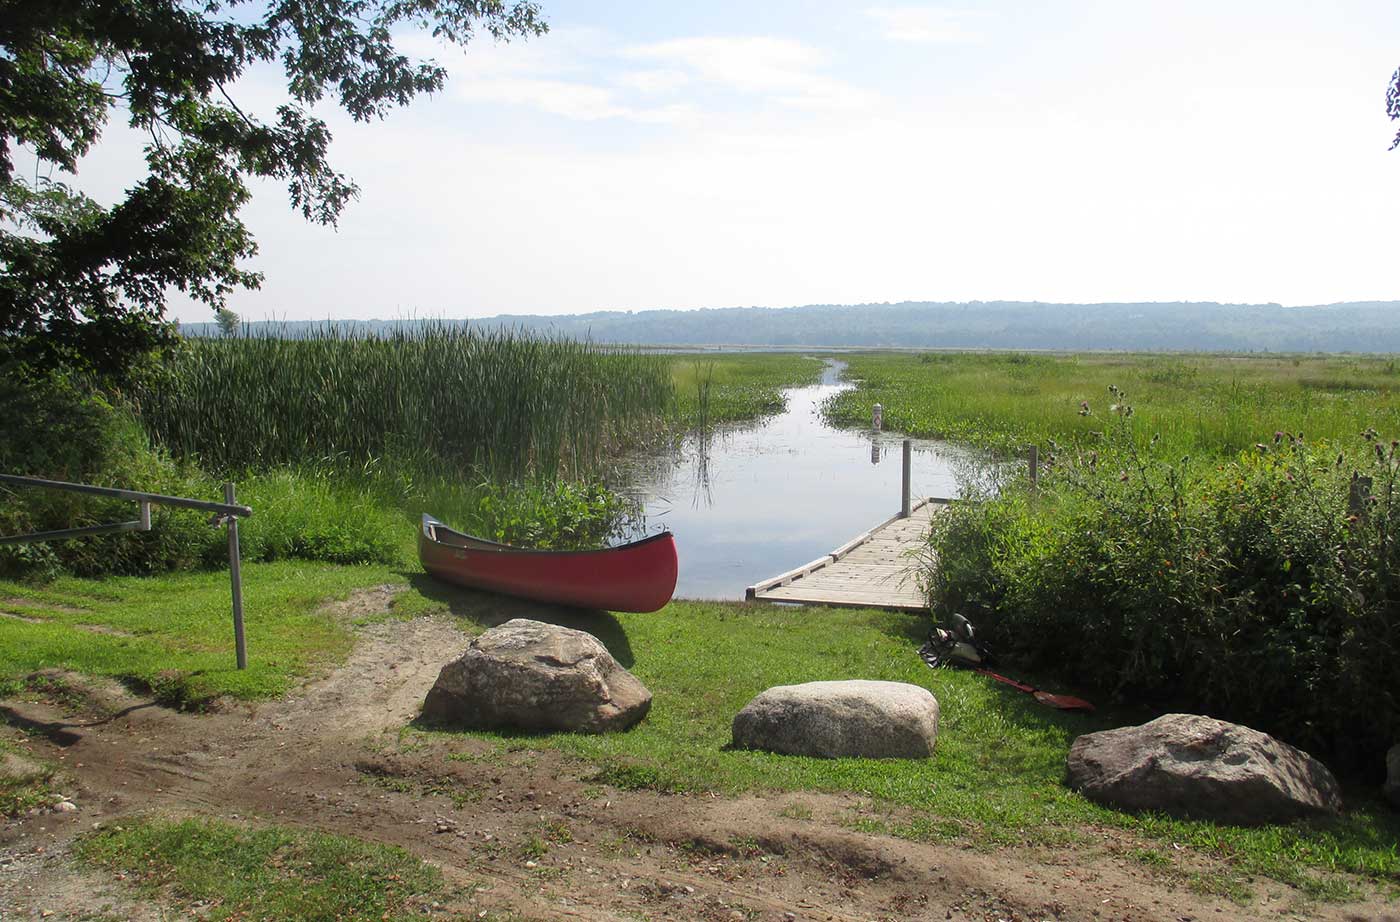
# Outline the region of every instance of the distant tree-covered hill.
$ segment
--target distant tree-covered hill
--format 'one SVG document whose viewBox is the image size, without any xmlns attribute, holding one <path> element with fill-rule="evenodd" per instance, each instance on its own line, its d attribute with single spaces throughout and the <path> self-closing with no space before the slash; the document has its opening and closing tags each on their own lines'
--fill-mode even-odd
<svg viewBox="0 0 1400 922">
<path fill-rule="evenodd" d="M 468 321 L 444 321 L 484 327 L 505 327 L 604 342 L 659 346 L 877 347 L 967 349 L 1332 352 L 1400 352 L 1400 301 L 1353 302 L 1305 307 L 1227 304 L 1206 302 L 1065 304 L 996 301 L 956 303 L 936 302 L 760 308 L 624 311 L 555 316 L 507 315 Z M 242 324 L 247 334 L 272 329 L 287 337 L 303 336 L 328 324 L 379 334 L 437 321 L 367 321 L 302 321 Z M 191 335 L 218 335 L 218 324 L 183 324 L 183 331 Z"/>
</svg>

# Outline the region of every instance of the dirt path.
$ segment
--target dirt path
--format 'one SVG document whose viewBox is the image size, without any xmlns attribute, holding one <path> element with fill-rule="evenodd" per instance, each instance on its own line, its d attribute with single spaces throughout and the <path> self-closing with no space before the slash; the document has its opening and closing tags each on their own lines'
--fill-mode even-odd
<svg viewBox="0 0 1400 922">
<path fill-rule="evenodd" d="M 549 751 L 509 751 L 456 738 L 400 745 L 397 732 L 414 717 L 440 666 L 464 647 L 464 636 L 449 620 L 423 620 L 367 626 L 347 664 L 286 700 L 199 716 L 169 711 L 111 684 L 81 680 L 79 700 L 4 702 L 9 722 L 33 733 L 37 750 L 67 767 L 78 812 L 27 817 L 0 830 L 0 919 L 165 919 L 162 907 L 140 900 L 125 882 L 73 867 L 66 850 L 74 834 L 140 810 L 296 825 L 403 846 L 442 868 L 454 892 L 442 908 L 445 917 L 488 917 L 498 911 L 529 919 L 637 920 L 1130 920 L 1134 922 L 1235 919 L 1400 920 L 1383 904 L 1312 906 L 1284 885 L 1262 881 L 1249 908 L 1206 897 L 1123 856 L 1140 845 L 1104 830 L 1102 841 L 1058 849 L 1012 849 L 984 852 L 856 833 L 848 822 L 863 806 L 857 798 L 802 794 L 732 798 L 623 791 L 589 782 L 593 768 Z M 375 590 L 352 598 L 348 610 L 389 605 L 390 594 Z"/>
</svg>

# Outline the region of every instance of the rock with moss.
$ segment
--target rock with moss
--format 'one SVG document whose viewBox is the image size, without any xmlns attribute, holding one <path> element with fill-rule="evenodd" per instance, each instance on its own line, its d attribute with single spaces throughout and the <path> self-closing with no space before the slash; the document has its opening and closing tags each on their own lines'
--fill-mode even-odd
<svg viewBox="0 0 1400 922">
<path fill-rule="evenodd" d="M 1168 714 L 1142 725 L 1082 735 L 1075 740 L 1068 755 L 1069 785 L 1090 799 L 1108 806 L 1244 825 L 1288 822 L 1297 818 L 1340 813 L 1342 804 L 1339 787 L 1331 772 L 1312 756 L 1264 733 L 1240 725 L 1198 715 Z"/>
<path fill-rule="evenodd" d="M 732 735 L 734 747 L 816 757 L 929 758 L 935 749 L 940 717 L 939 704 L 930 691 L 918 685 L 885 681 L 849 680 L 813 682 L 769 688 L 750 701 L 732 721 Z"/>
<path fill-rule="evenodd" d="M 603 732 L 627 729 L 642 719 L 649 710 L 652 696 L 645 686 L 611 656 L 601 642 L 584 632 L 526 619 L 514 619 L 482 633 L 460 657 L 445 665 L 425 701 L 422 714 L 428 721 L 478 729 L 504 729 Z"/>
</svg>

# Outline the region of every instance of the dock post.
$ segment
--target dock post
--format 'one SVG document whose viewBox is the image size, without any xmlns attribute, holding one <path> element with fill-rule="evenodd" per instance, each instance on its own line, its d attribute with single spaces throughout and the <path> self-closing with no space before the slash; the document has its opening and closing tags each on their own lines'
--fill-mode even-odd
<svg viewBox="0 0 1400 922">
<path fill-rule="evenodd" d="M 244 627 L 238 527 L 237 516 L 228 516 L 228 547 L 230 566 L 236 661 L 237 669 L 242 670 L 247 668 L 247 660 Z M 223 485 L 225 501 L 229 506 L 236 503 L 234 484 L 230 482 Z"/>
<path fill-rule="evenodd" d="M 1028 464 L 1029 482 L 1031 490 L 1034 491 L 1038 488 L 1038 471 L 1039 465 L 1038 446 L 1033 444 L 1028 448 Z"/>
<path fill-rule="evenodd" d="M 902 485 L 901 518 L 908 518 L 911 513 L 911 467 L 912 443 L 911 439 L 904 439 L 902 445 Z"/>
<path fill-rule="evenodd" d="M 883 409 L 881 404 L 877 403 L 873 405 L 872 414 L 872 429 L 877 432 L 881 431 L 883 427 Z"/>
</svg>

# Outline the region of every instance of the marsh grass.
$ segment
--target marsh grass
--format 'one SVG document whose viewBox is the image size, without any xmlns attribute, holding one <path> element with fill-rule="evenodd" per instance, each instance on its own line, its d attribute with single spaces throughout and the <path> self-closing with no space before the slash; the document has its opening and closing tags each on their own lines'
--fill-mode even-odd
<svg viewBox="0 0 1400 922">
<path fill-rule="evenodd" d="M 701 421 L 706 426 L 754 418 L 782 408 L 781 388 L 815 379 L 820 361 L 796 356 L 659 356 L 565 341 L 429 328 L 422 336 L 379 339 L 329 331 L 308 341 L 249 337 L 189 341 L 167 370 L 149 379 L 131 404 L 119 396 L 96 394 L 61 376 L 33 382 L 0 381 L 15 413 L 0 418 L 0 470 L 206 499 L 219 499 L 221 479 L 236 480 L 241 501 L 256 511 L 241 527 L 244 558 L 252 562 L 297 559 L 349 564 L 410 562 L 418 519 L 426 511 L 460 529 L 505 543 L 562 548 L 598 546 L 636 529 L 636 505 L 605 487 L 622 452 L 644 450 Z M 63 573 L 143 575 L 199 565 L 224 566 L 225 536 L 194 513 L 157 507 L 153 532 L 0 549 L 0 574 L 43 580 Z M 41 491 L 0 488 L 0 533 L 15 534 L 130 519 L 130 504 Z"/>
<path fill-rule="evenodd" d="M 1262 356 L 1120 354 L 924 353 L 850 355 L 847 376 L 859 386 L 835 398 L 827 408 L 828 416 L 840 425 L 865 425 L 875 402 L 883 404 L 887 427 L 917 436 L 945 438 L 1003 452 L 1020 451 L 1028 444 L 1069 443 L 1100 430 L 1111 384 L 1130 392 L 1139 412 L 1151 419 L 1164 448 L 1195 455 L 1231 455 L 1265 440 L 1279 429 L 1305 433 L 1310 441 L 1350 439 L 1369 427 L 1400 432 L 1400 366 L 1394 358 L 1377 356 Z M 1086 400 L 1097 415 L 1082 417 L 1076 412 Z"/>
<path fill-rule="evenodd" d="M 388 457 L 414 463 L 423 470 L 486 471 L 498 480 L 590 476 L 618 451 L 659 426 L 673 399 L 667 358 L 579 341 L 540 338 L 509 331 L 442 326 L 378 337 L 328 326 L 311 338 L 293 339 L 267 335 L 187 340 L 165 372 L 136 395 L 142 420 L 156 442 L 181 458 L 195 458 L 210 472 L 238 471 L 330 460 L 352 467 Z"/>
<path fill-rule="evenodd" d="M 792 354 L 731 353 L 727 354 L 706 354 L 702 359 L 688 354 L 671 357 L 670 371 L 675 398 L 674 417 L 677 426 L 684 431 L 712 425 L 748 421 L 782 411 L 785 405 L 782 389 L 817 383 L 824 364 L 818 357 Z"/>
</svg>

